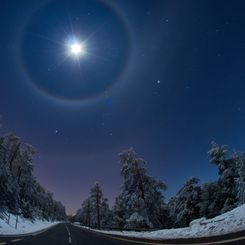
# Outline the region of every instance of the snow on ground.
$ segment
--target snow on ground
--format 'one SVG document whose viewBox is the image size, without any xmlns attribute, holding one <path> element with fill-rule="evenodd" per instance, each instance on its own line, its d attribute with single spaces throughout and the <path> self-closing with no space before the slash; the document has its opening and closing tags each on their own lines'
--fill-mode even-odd
<svg viewBox="0 0 245 245">
<path fill-rule="evenodd" d="M 16 217 L 15 215 L 10 214 L 10 221 L 8 225 L 7 223 L 7 219 L 8 213 L 7 215 L 1 218 L 0 216 L 0 235 L 16 235 L 34 232 L 42 230 L 52 226 L 60 222 L 51 222 L 44 220 L 36 220 L 33 222 L 27 219 L 20 217 L 18 217 L 18 222 L 17 229 L 15 229 Z"/>
<path fill-rule="evenodd" d="M 148 232 L 119 231 L 110 231 L 94 230 L 96 231 L 108 234 L 112 234 L 117 235 L 134 237 L 150 239 L 166 239 L 183 238 L 204 237 L 221 235 L 238 231 L 245 230 L 245 204 L 243 205 L 223 214 L 211 219 L 202 218 L 195 220 L 191 222 L 189 227 L 184 228 L 172 229 L 166 229 Z"/>
</svg>

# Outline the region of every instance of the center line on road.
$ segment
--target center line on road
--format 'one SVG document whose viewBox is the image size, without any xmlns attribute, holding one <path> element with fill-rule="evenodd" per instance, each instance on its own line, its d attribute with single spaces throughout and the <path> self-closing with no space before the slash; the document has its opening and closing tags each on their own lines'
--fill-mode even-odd
<svg viewBox="0 0 245 245">
<path fill-rule="evenodd" d="M 17 242 L 23 240 L 23 238 L 21 238 L 17 239 L 11 240 L 11 242 Z"/>
<path fill-rule="evenodd" d="M 70 232 L 66 224 L 65 223 L 66 230 L 67 228 L 68 236 L 68 242 L 71 243 L 72 243 L 71 236 Z"/>
</svg>

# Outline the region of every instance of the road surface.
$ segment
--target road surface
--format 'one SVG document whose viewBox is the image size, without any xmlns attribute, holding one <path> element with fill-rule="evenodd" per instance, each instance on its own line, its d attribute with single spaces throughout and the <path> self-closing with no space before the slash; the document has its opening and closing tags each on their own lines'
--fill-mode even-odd
<svg viewBox="0 0 245 245">
<path fill-rule="evenodd" d="M 0 237 L 0 245 L 14 244 L 19 245 L 134 245 L 138 245 L 143 244 L 147 245 L 174 244 L 194 244 L 196 245 L 201 244 L 205 245 L 210 244 L 245 245 L 245 231 L 235 233 L 227 235 L 220 237 L 204 238 L 194 239 L 181 239 L 173 240 L 155 241 L 130 239 L 130 238 L 106 235 L 99 233 L 80 228 L 69 223 L 63 223 L 52 227 L 44 232 L 38 233 L 34 233 L 33 235 L 10 237 Z"/>
</svg>

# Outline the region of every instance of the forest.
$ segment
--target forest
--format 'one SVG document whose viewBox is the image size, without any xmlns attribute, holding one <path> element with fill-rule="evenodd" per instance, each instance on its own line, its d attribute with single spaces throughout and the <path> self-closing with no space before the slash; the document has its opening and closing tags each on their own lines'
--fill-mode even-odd
<svg viewBox="0 0 245 245">
<path fill-rule="evenodd" d="M 192 220 L 203 217 L 211 218 L 235 208 L 245 203 L 245 153 L 239 152 L 234 152 L 230 154 L 226 145 L 220 145 L 212 142 L 211 148 L 208 153 L 210 163 L 215 165 L 218 170 L 218 178 L 216 181 L 199 184 L 199 179 L 196 177 L 192 177 L 187 180 L 175 195 L 167 201 L 163 193 L 167 190 L 167 184 L 149 175 L 147 171 L 147 163 L 143 158 L 139 158 L 133 148 L 122 151 L 119 155 L 119 162 L 121 166 L 121 171 L 122 183 L 120 192 L 115 199 L 114 205 L 110 208 L 108 200 L 104 195 L 101 187 L 98 182 L 91 188 L 89 196 L 83 202 L 73 219 L 85 226 L 96 228 L 147 229 L 175 228 L 188 226 Z M 62 203 L 54 200 L 53 194 L 42 187 L 33 174 L 33 161 L 35 150 L 31 145 L 21 142 L 20 138 L 12 133 L 0 137 L 0 205 L 1 211 L 5 210 L 10 213 L 17 214 L 29 219 L 63 220 L 67 219 L 65 208 Z"/>
<path fill-rule="evenodd" d="M 168 186 L 162 181 L 148 175 L 145 160 L 136 156 L 136 152 L 131 148 L 120 153 L 119 160 L 121 167 L 121 176 L 123 181 L 119 195 L 116 197 L 115 202 L 112 208 L 109 207 L 108 200 L 103 194 L 101 186 L 97 183 L 92 187 L 88 198 L 84 200 L 81 207 L 77 212 L 74 218 L 75 222 L 80 222 L 82 225 L 94 228 L 141 229 L 154 229 L 175 228 L 188 226 L 192 220 L 203 217 L 210 218 L 217 216 L 245 203 L 245 154 L 240 152 L 229 154 L 227 145 L 220 145 L 213 142 L 211 148 L 208 152 L 210 163 L 218 167 L 218 179 L 213 182 L 207 182 L 200 185 L 198 177 L 192 177 L 187 180 L 175 195 L 166 203 L 164 193 Z"/>
<path fill-rule="evenodd" d="M 53 194 L 40 185 L 33 174 L 33 159 L 35 152 L 34 148 L 30 145 L 25 143 L 22 143 L 19 137 L 12 133 L 0 137 L 0 207 L 2 212 L 7 212 L 21 215 L 25 218 L 32 220 L 39 219 L 43 219 L 52 221 L 57 220 L 66 220 L 66 215 L 65 208 L 60 202 L 53 200 Z"/>
</svg>

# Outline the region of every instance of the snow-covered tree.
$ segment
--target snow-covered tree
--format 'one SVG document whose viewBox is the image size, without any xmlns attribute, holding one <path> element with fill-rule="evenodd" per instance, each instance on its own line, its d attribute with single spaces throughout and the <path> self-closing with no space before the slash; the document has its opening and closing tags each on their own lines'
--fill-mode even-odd
<svg viewBox="0 0 245 245">
<path fill-rule="evenodd" d="M 218 205 L 217 209 L 222 213 L 226 212 L 232 209 L 236 206 L 237 200 L 236 180 L 238 175 L 237 168 L 237 158 L 236 154 L 232 156 L 228 156 L 228 149 L 226 145 L 219 145 L 213 142 L 212 143 L 212 148 L 208 152 L 210 159 L 210 163 L 214 164 L 214 165 L 218 166 L 219 172 L 219 178 L 217 182 L 217 189 L 216 198 L 217 200 L 216 205 Z"/>
<path fill-rule="evenodd" d="M 107 227 L 111 225 L 112 219 L 112 213 L 109 207 L 108 203 L 108 199 L 104 197 L 101 187 L 98 183 L 95 183 L 95 184 L 91 189 L 89 197 L 82 203 L 82 208 L 78 210 L 76 215 L 75 216 L 75 220 L 81 222 L 83 225 L 90 226 L 98 228 L 103 227 Z"/>
<path fill-rule="evenodd" d="M 210 163 L 217 165 L 219 169 L 219 174 L 223 174 L 222 173 L 226 168 L 226 161 L 228 152 L 228 148 L 227 145 L 220 145 L 214 142 L 211 142 L 211 148 L 208 152 L 209 157 L 210 159 Z"/>
<path fill-rule="evenodd" d="M 93 225 L 94 225 L 99 228 L 101 227 L 101 206 L 103 194 L 102 195 L 102 190 L 99 184 L 97 183 L 91 188 L 90 195 L 90 200 L 93 212 L 92 215 L 92 219 Z"/>
<path fill-rule="evenodd" d="M 112 222 L 113 216 L 112 211 L 111 211 L 108 203 L 108 199 L 103 197 L 102 199 L 101 206 L 101 227 L 110 227 L 112 226 Z"/>
<path fill-rule="evenodd" d="M 218 167 L 218 171 L 219 177 L 217 181 L 203 184 L 201 193 L 200 211 L 202 216 L 209 218 L 216 216 L 220 214 L 228 211 L 245 202 L 245 195 L 244 191 L 245 187 L 245 157 L 244 153 L 235 152 L 231 155 L 229 155 L 228 148 L 226 145 L 220 145 L 212 142 L 212 148 L 207 152 L 210 158 L 210 162 Z"/>
<path fill-rule="evenodd" d="M 8 208 L 9 211 L 13 213 L 20 212 L 25 218 L 34 219 L 38 217 L 52 220 L 59 219 L 66 219 L 65 209 L 60 202 L 55 201 L 52 195 L 45 190 L 36 180 L 33 174 L 33 160 L 34 150 L 32 146 L 27 144 L 22 143 L 18 137 L 12 133 L 11 133 L 6 136 L 1 136 L 0 139 L 0 207 Z"/>
<path fill-rule="evenodd" d="M 84 225 L 90 227 L 91 225 L 91 217 L 92 211 L 93 211 L 91 206 L 91 202 L 89 198 L 88 198 L 84 200 L 82 204 L 82 208 L 78 210 L 76 215 L 75 216 L 75 220 L 82 223 Z"/>
<path fill-rule="evenodd" d="M 176 197 L 170 201 L 170 207 L 172 208 L 171 213 L 171 218 L 174 225 L 174 226 L 181 227 L 188 226 L 190 222 L 191 221 L 196 218 L 199 218 L 200 214 L 198 205 L 200 201 L 200 186 L 197 185 L 199 180 L 200 179 L 194 178 L 196 177 L 191 177 L 190 179 L 185 182 L 183 186 L 177 193 Z"/>
<path fill-rule="evenodd" d="M 218 199 L 219 187 L 217 181 L 213 182 L 209 182 L 205 183 L 201 186 L 201 199 L 199 203 L 200 211 L 200 216 L 202 217 L 211 218 L 216 216 L 220 214 L 220 203 L 219 205 L 220 200 Z"/>
<path fill-rule="evenodd" d="M 120 227 L 137 228 L 164 227 L 166 224 L 166 220 L 163 220 L 163 214 L 165 211 L 165 205 L 163 196 L 162 191 L 166 189 L 166 185 L 162 181 L 158 180 L 147 174 L 146 168 L 146 164 L 145 160 L 140 158 L 136 158 L 136 154 L 132 148 L 128 150 L 124 151 L 119 154 L 120 162 L 122 166 L 121 173 L 122 178 L 123 176 L 123 184 L 121 188 L 121 192 L 117 198 L 113 209 L 114 213 L 114 221 L 116 225 Z"/>
<path fill-rule="evenodd" d="M 245 153 L 234 152 L 233 159 L 236 165 L 236 167 L 237 175 L 235 180 L 236 190 L 237 205 L 241 205 L 245 203 Z"/>
</svg>

